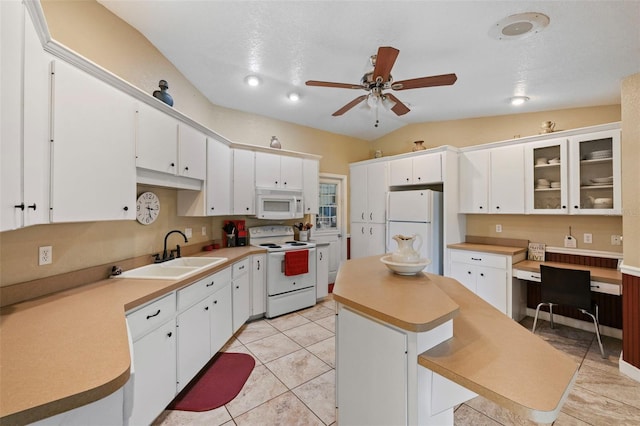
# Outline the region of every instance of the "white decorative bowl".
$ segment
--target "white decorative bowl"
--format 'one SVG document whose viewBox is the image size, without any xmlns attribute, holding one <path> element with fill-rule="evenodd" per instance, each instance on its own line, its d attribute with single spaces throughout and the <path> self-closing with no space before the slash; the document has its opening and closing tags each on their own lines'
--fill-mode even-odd
<svg viewBox="0 0 640 426">
<path fill-rule="evenodd" d="M 414 275 L 423 270 L 427 266 L 431 263 L 431 260 L 422 257 L 419 261 L 411 263 L 401 263 L 392 261 L 392 255 L 386 255 L 379 260 L 386 265 L 390 270 L 397 274 L 402 275 Z"/>
</svg>

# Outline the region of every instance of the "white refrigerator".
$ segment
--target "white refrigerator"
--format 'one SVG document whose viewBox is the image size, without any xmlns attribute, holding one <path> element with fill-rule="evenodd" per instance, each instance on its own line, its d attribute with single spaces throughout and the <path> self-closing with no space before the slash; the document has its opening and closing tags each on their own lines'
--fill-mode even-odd
<svg viewBox="0 0 640 426">
<path fill-rule="evenodd" d="M 388 193 L 386 243 L 386 251 L 391 254 L 397 250 L 397 243 L 392 237 L 398 234 L 408 236 L 416 234 L 422 237 L 423 243 L 420 249 L 420 257 L 430 259 L 431 263 L 425 268 L 425 272 L 442 275 L 443 271 L 442 202 L 442 193 L 430 190 L 410 190 L 408 191 L 393 191 Z M 413 246 L 417 249 L 417 240 Z"/>
</svg>

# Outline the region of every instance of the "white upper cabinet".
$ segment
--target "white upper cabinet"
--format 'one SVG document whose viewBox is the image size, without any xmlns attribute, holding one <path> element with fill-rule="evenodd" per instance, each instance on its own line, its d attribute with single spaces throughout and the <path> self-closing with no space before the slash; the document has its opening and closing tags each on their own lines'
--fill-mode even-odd
<svg viewBox="0 0 640 426">
<path fill-rule="evenodd" d="M 70 222 L 127 219 L 135 219 L 136 181 L 134 146 L 135 125 L 134 120 L 135 103 L 131 97 L 98 79 L 64 62 L 54 61 L 52 65 L 52 119 L 51 222 Z"/>
<path fill-rule="evenodd" d="M 568 181 L 569 159 L 567 138 L 557 138 L 543 141 L 525 144 L 525 178 L 526 212 L 538 214 L 565 214 L 569 213 L 568 194 L 569 185 Z"/>
<path fill-rule="evenodd" d="M 207 137 L 202 133 L 187 125 L 180 123 L 178 127 L 178 162 L 179 166 L 177 172 L 179 176 L 189 177 L 201 180 L 205 180 L 207 176 Z"/>
<path fill-rule="evenodd" d="M 151 106 L 139 101 L 137 112 L 136 166 L 140 168 L 157 171 L 176 175 L 178 164 L 177 136 L 178 128 L 178 120 Z"/>
<path fill-rule="evenodd" d="M 390 186 L 415 185 L 435 183 L 442 182 L 442 176 L 441 153 L 435 153 L 433 154 L 424 154 L 412 157 L 399 159 L 390 161 L 390 175 L 389 182 Z"/>
<path fill-rule="evenodd" d="M 255 175 L 256 187 L 263 188 L 273 188 L 303 190 L 303 159 L 301 158 L 262 152 L 255 152 Z"/>
<path fill-rule="evenodd" d="M 304 214 L 318 214 L 319 210 L 319 161 L 314 159 L 303 159 L 303 176 L 304 198 Z"/>
<path fill-rule="evenodd" d="M 255 214 L 255 181 L 254 177 L 255 155 L 253 151 L 238 149 L 233 149 L 233 172 L 232 213 L 235 215 L 248 215 Z"/>
<path fill-rule="evenodd" d="M 0 114 L 2 121 L 0 128 L 0 157 L 2 176 L 0 183 L 0 231 L 15 229 L 25 226 L 47 223 L 49 219 L 49 165 L 50 161 L 48 101 L 49 95 L 49 61 L 43 50 L 29 15 L 20 1 L 1 1 L 0 6 L 0 50 L 2 69 L 0 76 Z"/>
<path fill-rule="evenodd" d="M 386 218 L 387 168 L 387 163 L 383 162 L 359 165 L 351 165 L 350 170 L 351 217 L 351 222 L 361 222 L 384 223 Z"/>
<path fill-rule="evenodd" d="M 509 146 L 491 149 L 490 156 L 491 173 L 490 174 L 490 198 L 489 212 L 494 213 L 522 214 L 525 212 L 524 191 L 524 150 L 522 145 Z"/>
<path fill-rule="evenodd" d="M 569 137 L 570 175 L 569 206 L 571 214 L 622 214 L 621 179 L 621 163 L 620 130 L 610 130 Z"/>
<path fill-rule="evenodd" d="M 488 213 L 488 196 L 489 192 L 488 183 L 490 154 L 488 149 L 483 150 L 463 152 L 459 155 L 459 213 Z"/>
</svg>

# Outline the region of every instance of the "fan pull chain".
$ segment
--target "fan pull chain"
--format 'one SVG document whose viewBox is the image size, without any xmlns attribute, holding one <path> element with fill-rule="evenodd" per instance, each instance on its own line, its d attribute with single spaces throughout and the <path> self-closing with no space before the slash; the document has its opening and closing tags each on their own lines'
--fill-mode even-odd
<svg viewBox="0 0 640 426">
<path fill-rule="evenodd" d="M 378 103 L 376 102 L 375 106 L 375 110 L 376 120 L 374 126 L 375 127 L 377 128 L 379 123 L 378 114 Z"/>
</svg>

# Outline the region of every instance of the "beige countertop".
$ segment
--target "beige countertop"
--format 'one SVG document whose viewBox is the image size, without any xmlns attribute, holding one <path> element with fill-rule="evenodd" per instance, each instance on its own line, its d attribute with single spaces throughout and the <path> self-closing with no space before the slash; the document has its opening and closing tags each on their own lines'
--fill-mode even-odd
<svg viewBox="0 0 640 426">
<path fill-rule="evenodd" d="M 381 255 L 344 262 L 339 269 L 333 292 L 334 300 L 383 321 L 409 331 L 418 332 L 428 331 L 458 315 L 458 305 L 432 283 L 436 281 L 451 281 L 452 279 L 436 275 L 419 273 L 413 276 L 403 276 L 392 273 L 380 260 Z"/>
<path fill-rule="evenodd" d="M 4 307 L 0 311 L 0 424 L 25 424 L 63 412 L 103 398 L 123 386 L 129 378 L 130 359 L 125 317 L 125 312 L 172 291 L 192 283 L 245 257 L 265 250 L 252 247 L 240 247 L 201 253 L 202 256 L 228 257 L 227 262 L 183 280 L 107 279 L 70 290 Z"/>
<path fill-rule="evenodd" d="M 471 251 L 475 251 L 505 255 L 514 256 L 526 252 L 528 249 L 520 247 L 515 247 L 499 245 L 487 244 L 469 243 L 463 242 L 465 243 L 460 243 L 448 244 L 446 248 L 454 249 Z"/>
<path fill-rule="evenodd" d="M 557 262 L 542 262 L 538 261 L 524 260 L 513 265 L 513 268 L 533 272 L 540 272 L 540 265 L 544 265 L 561 268 L 565 268 L 583 270 L 590 270 L 592 281 L 597 281 L 621 285 L 622 283 L 622 273 L 615 269 L 581 265 Z"/>
<path fill-rule="evenodd" d="M 378 256 L 348 261 L 341 266 L 334 289 L 334 299 L 373 317 L 410 331 L 425 331 L 453 317 L 453 337 L 419 356 L 419 364 L 525 417 L 539 421 L 556 415 L 577 374 L 577 366 L 574 361 L 478 297 L 454 279 L 423 273 L 413 276 L 399 276 L 392 273 L 380 262 Z"/>
</svg>

